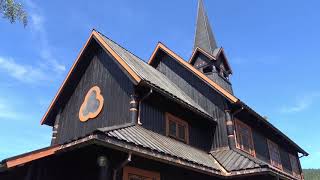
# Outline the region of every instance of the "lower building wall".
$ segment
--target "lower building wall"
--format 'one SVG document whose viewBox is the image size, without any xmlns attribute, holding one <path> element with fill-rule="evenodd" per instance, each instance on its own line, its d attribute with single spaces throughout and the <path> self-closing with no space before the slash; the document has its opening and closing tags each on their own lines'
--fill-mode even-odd
<svg viewBox="0 0 320 180">
<path fill-rule="evenodd" d="M 83 180 L 113 180 L 114 169 L 119 169 L 116 174 L 115 179 L 118 180 L 133 180 L 126 177 L 129 177 L 124 175 L 128 174 L 128 167 L 132 168 L 131 175 L 144 175 L 148 177 L 155 175 L 156 178 L 148 178 L 154 180 L 219 180 L 223 179 L 246 180 L 253 180 L 257 179 L 262 180 L 270 180 L 276 178 L 269 176 L 253 176 L 249 177 L 225 178 L 205 174 L 181 167 L 167 164 L 157 161 L 138 156 L 132 155 L 131 161 L 121 167 L 128 157 L 128 153 L 118 151 L 99 146 L 92 145 L 88 147 L 72 151 L 59 154 L 23 165 L 4 172 L 0 172 L 0 180 L 68 180 L 72 179 Z M 102 156 L 108 157 L 107 167 L 99 167 L 97 159 Z"/>
</svg>

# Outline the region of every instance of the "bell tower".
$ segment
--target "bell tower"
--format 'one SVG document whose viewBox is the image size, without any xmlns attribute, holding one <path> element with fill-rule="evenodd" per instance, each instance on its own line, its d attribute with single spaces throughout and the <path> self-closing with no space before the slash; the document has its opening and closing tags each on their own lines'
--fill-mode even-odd
<svg viewBox="0 0 320 180">
<path fill-rule="evenodd" d="M 206 75 L 210 79 L 218 84 L 223 88 L 229 92 L 233 94 L 232 85 L 230 81 L 230 76 L 232 73 L 232 71 L 222 47 L 218 47 L 217 43 L 215 38 L 206 12 L 204 7 L 203 0 L 198 0 L 198 10 L 196 26 L 193 54 L 190 59 L 190 63 L 197 69 Z"/>
</svg>

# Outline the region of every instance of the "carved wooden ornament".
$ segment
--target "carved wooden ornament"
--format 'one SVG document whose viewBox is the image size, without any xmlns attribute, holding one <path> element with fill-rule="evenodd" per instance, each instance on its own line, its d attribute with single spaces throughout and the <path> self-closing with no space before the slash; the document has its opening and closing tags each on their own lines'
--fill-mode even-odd
<svg viewBox="0 0 320 180">
<path fill-rule="evenodd" d="M 99 87 L 97 86 L 95 86 L 91 88 L 86 95 L 84 101 L 81 106 L 79 112 L 79 118 L 81 122 L 85 122 L 98 116 L 99 114 L 102 110 L 104 102 L 104 99 L 101 93 L 101 91 Z"/>
</svg>

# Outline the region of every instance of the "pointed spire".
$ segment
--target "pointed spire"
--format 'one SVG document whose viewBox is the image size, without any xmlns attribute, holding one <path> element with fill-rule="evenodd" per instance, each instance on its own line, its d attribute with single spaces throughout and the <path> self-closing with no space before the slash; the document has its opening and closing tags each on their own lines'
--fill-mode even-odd
<svg viewBox="0 0 320 180">
<path fill-rule="evenodd" d="M 217 48 L 217 44 L 212 31 L 206 12 L 204 8 L 203 1 L 204 0 L 199 0 L 198 3 L 198 13 L 197 17 L 196 30 L 194 46 L 194 50 L 198 47 L 204 50 L 209 53 L 213 54 L 215 49 Z"/>
</svg>

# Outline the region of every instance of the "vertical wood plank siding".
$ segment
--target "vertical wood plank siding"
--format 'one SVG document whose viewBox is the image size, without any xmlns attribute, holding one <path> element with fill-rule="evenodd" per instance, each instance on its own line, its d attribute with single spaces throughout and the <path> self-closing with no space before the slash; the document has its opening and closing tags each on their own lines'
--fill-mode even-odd
<svg viewBox="0 0 320 180">
<path fill-rule="evenodd" d="M 153 103 L 145 101 L 141 104 L 141 110 L 140 108 L 141 114 L 141 116 L 140 117 L 144 127 L 147 129 L 151 130 L 160 134 L 165 135 L 165 111 L 160 109 L 158 106 Z"/>
<path fill-rule="evenodd" d="M 287 152 L 282 148 L 280 146 L 279 150 L 281 158 L 281 162 L 282 164 L 283 170 L 289 173 L 291 173 L 292 169 L 291 167 L 291 163 L 290 161 L 288 152 Z"/>
<path fill-rule="evenodd" d="M 254 130 L 252 131 L 253 135 L 254 147 L 255 147 L 256 157 L 261 160 L 265 162 L 270 163 L 269 149 L 268 148 L 267 138 L 270 138 L 270 135 L 262 130 L 261 127 L 254 126 L 254 124 L 250 124 L 250 125 Z M 291 154 L 292 150 L 288 148 L 290 147 L 284 147 L 283 143 L 276 142 L 277 146 L 278 144 L 281 161 L 282 166 L 284 171 L 288 173 L 292 173 L 292 169 L 289 157 L 289 151 Z"/>
<path fill-rule="evenodd" d="M 134 86 L 132 82 L 123 72 L 115 61 L 110 56 L 100 49 L 99 49 L 98 53 L 93 53 L 87 61 L 91 61 L 77 86 L 63 110 L 60 118 L 60 126 L 58 136 L 59 143 L 63 143 L 79 137 L 84 136 L 96 129 L 102 127 L 112 126 L 114 125 L 123 124 L 130 121 L 129 111 L 130 105 L 130 96 L 134 90 Z M 95 85 L 99 86 L 104 99 L 104 105 L 102 111 L 96 118 L 83 123 L 79 121 L 78 113 L 81 105 L 88 90 Z"/>
<path fill-rule="evenodd" d="M 210 141 L 212 143 L 213 133 L 212 135 L 213 129 L 213 125 L 202 119 L 190 112 L 186 112 L 186 110 L 182 108 L 178 105 L 173 103 L 157 94 L 153 94 L 148 100 L 144 101 L 141 105 L 141 118 L 142 126 L 148 129 L 163 135 L 166 135 L 165 131 L 166 126 L 165 113 L 167 112 L 187 122 L 189 126 L 189 145 L 199 148 L 205 151 L 210 151 L 211 147 Z"/>
<path fill-rule="evenodd" d="M 228 146 L 228 141 L 227 137 L 226 128 L 224 108 L 225 99 L 208 85 L 203 82 L 199 78 L 176 61 L 171 58 L 170 56 L 164 55 L 162 60 L 158 63 L 157 69 L 164 74 L 188 95 L 204 109 L 214 117 L 217 118 L 218 123 L 216 129 L 214 133 L 214 137 L 213 148 L 225 147 Z"/>
<path fill-rule="evenodd" d="M 269 162 L 269 152 L 267 143 L 267 139 L 261 134 L 258 132 L 254 130 L 253 131 L 253 137 L 254 145 L 256 156 L 257 158 L 266 162 Z"/>
</svg>

